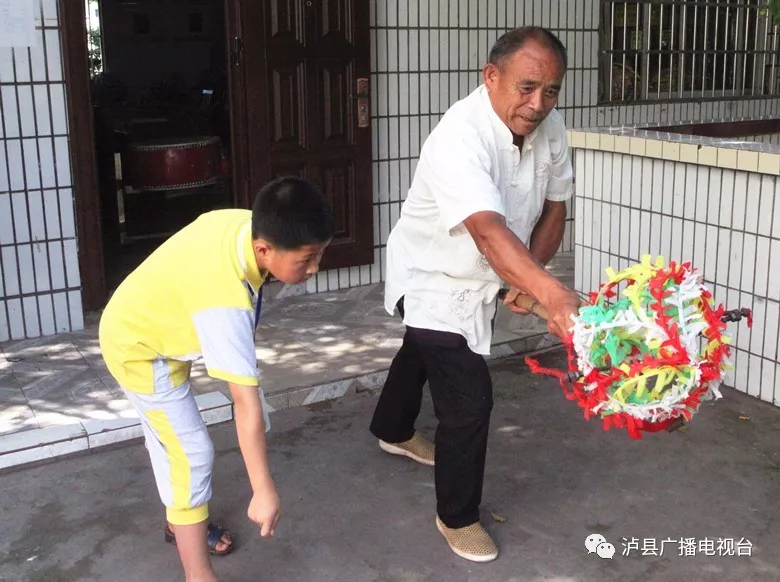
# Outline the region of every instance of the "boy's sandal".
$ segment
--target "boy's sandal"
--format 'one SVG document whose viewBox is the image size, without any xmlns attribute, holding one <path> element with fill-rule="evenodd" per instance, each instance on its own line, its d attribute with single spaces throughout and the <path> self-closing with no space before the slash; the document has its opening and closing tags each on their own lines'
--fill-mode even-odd
<svg viewBox="0 0 780 582">
<path fill-rule="evenodd" d="M 224 556 L 230 553 L 233 549 L 234 544 L 231 534 L 225 528 L 209 523 L 207 527 L 207 545 L 210 554 L 216 556 Z M 164 529 L 165 541 L 176 545 L 176 540 L 175 535 L 167 523 Z M 220 551 L 217 550 L 217 544 L 221 542 L 224 544 L 223 535 L 228 540 L 226 548 Z"/>
</svg>

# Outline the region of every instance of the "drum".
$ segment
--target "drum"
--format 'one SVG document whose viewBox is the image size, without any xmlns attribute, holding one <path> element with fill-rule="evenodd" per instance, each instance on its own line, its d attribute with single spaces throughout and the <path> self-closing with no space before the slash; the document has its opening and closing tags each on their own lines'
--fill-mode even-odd
<svg viewBox="0 0 780 582">
<path fill-rule="evenodd" d="M 134 190 L 173 190 L 195 188 L 216 183 L 219 179 L 219 172 L 221 161 L 221 143 L 218 137 L 197 136 L 191 137 L 160 139 L 132 143 L 128 146 L 123 165 L 124 182 Z"/>
</svg>

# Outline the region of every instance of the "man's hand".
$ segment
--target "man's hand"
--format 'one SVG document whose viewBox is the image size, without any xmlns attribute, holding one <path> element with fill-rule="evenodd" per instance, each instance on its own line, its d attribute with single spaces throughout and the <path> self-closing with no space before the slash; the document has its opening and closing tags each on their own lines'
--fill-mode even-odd
<svg viewBox="0 0 780 582">
<path fill-rule="evenodd" d="M 572 316 L 578 316 L 581 301 L 580 297 L 573 291 L 561 283 L 557 283 L 547 288 L 546 293 L 538 299 L 542 305 L 546 310 L 548 315 L 548 329 L 550 333 L 562 339 L 567 338 L 573 325 Z"/>
<path fill-rule="evenodd" d="M 519 307 L 514 303 L 516 299 L 521 293 L 520 289 L 515 287 L 511 287 L 504 299 L 503 303 L 508 309 L 514 313 L 521 315 L 527 315 L 531 312 L 521 307 Z"/>
<path fill-rule="evenodd" d="M 275 528 L 279 519 L 281 506 L 279 496 L 274 484 L 270 483 L 254 494 L 251 501 L 247 512 L 249 519 L 260 527 L 260 533 L 261 537 L 266 537 L 273 536 L 275 532 Z"/>
</svg>

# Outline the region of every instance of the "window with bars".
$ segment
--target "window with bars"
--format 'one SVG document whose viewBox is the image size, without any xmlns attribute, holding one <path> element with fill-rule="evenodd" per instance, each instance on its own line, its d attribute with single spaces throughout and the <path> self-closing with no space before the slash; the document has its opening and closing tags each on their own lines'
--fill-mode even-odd
<svg viewBox="0 0 780 582">
<path fill-rule="evenodd" d="M 601 0 L 600 53 L 600 103 L 618 103 L 644 101 L 667 101 L 701 99 L 727 99 L 780 95 L 780 27 L 775 24 L 767 9 L 766 0 L 643 0 L 625 1 Z"/>
</svg>

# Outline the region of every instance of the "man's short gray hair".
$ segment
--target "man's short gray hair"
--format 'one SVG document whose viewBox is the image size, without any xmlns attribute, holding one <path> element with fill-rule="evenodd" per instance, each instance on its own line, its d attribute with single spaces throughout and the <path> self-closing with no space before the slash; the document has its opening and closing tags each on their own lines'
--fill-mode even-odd
<svg viewBox="0 0 780 582">
<path fill-rule="evenodd" d="M 534 26 L 527 26 L 510 30 L 497 39 L 490 52 L 488 62 L 498 67 L 502 67 L 505 61 L 513 55 L 529 41 L 534 41 L 560 55 L 565 71 L 568 66 L 567 50 L 563 44 L 552 32 L 545 28 Z"/>
</svg>

